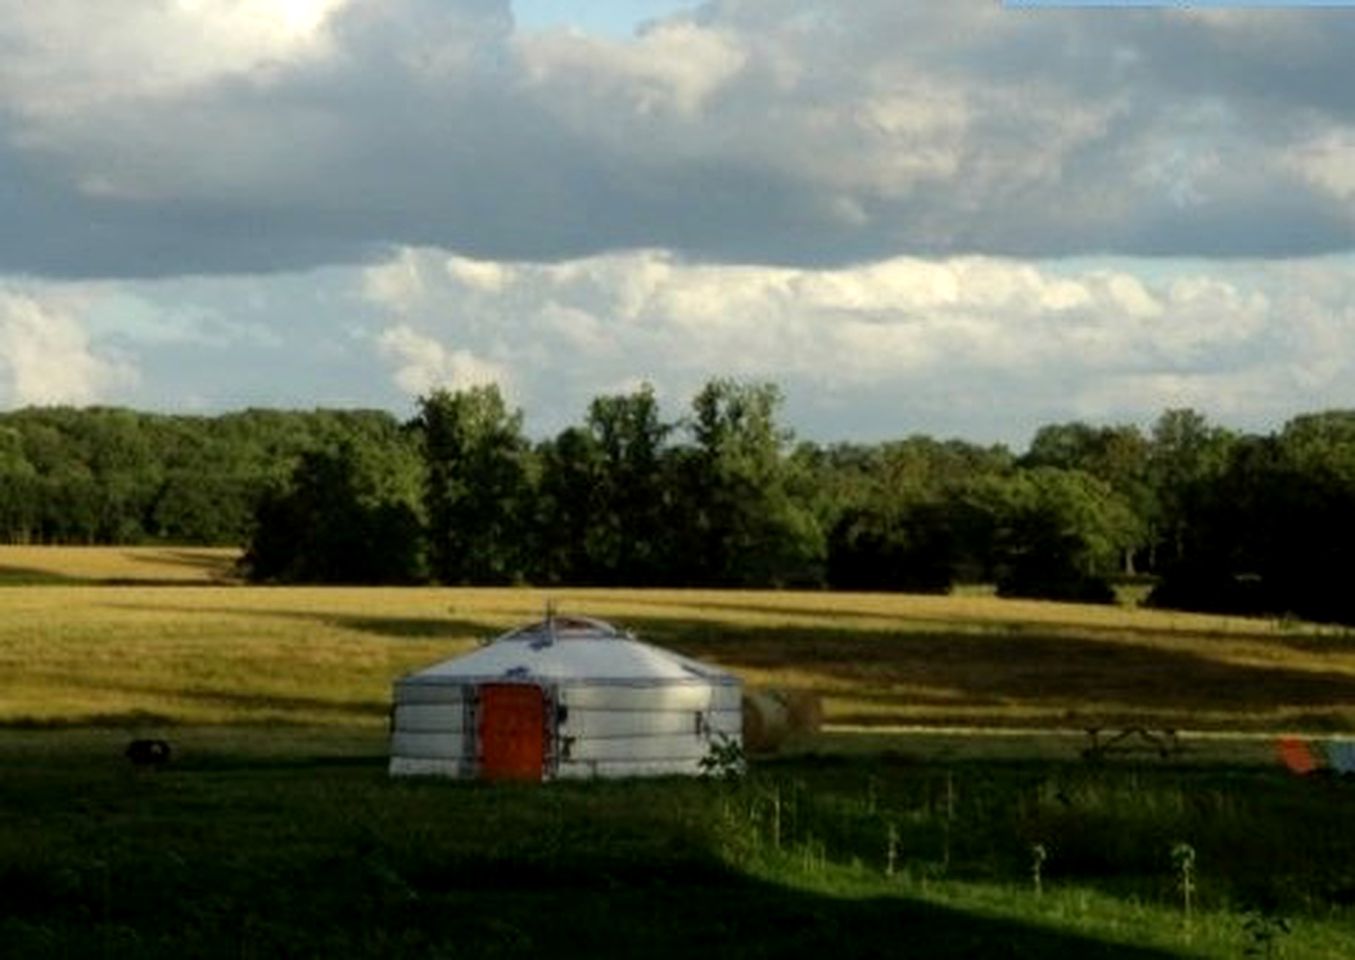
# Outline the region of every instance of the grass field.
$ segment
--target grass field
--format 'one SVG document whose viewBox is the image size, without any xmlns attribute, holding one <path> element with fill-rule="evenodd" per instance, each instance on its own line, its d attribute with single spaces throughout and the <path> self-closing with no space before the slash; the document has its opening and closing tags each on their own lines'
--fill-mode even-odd
<svg viewBox="0 0 1355 960">
<path fill-rule="evenodd" d="M 1274 956 L 1345 960 L 1355 945 L 1355 826 L 1349 784 L 1312 784 L 1272 772 L 1034 763 L 931 763 L 900 754 L 762 762 L 740 783 L 675 780 L 554 784 L 546 788 L 388 780 L 380 732 L 338 728 L 182 728 L 175 733 L 176 760 L 164 771 L 138 774 L 118 756 L 124 737 L 104 730 L 0 731 L 0 953 L 8 957 L 520 957 L 550 953 L 563 956 L 730 957 L 831 956 L 1129 958 Z M 1192 908 L 1187 914 L 1171 849 L 1185 843 L 1195 855 Z M 1031 869 L 1036 844 L 1045 851 L 1038 888 Z"/>
<path fill-rule="evenodd" d="M 59 546 L 47 547 L 0 545 L 0 584 L 68 583 L 72 582 L 125 583 L 207 583 L 233 581 L 236 577 L 235 566 L 241 551 L 227 548 L 177 547 L 79 547 Z"/>
<path fill-rule="evenodd" d="M 262 588 L 208 583 L 230 567 L 219 550 L 189 560 L 178 550 L 60 550 L 45 559 L 38 548 L 0 549 L 0 569 L 43 571 L 46 584 L 0 587 L 0 725 L 141 721 L 148 723 L 384 723 L 391 681 L 402 672 L 455 653 L 542 612 L 548 599 L 564 610 L 610 618 L 648 640 L 730 666 L 749 683 L 815 690 L 824 697 L 829 724 L 861 726 L 946 725 L 1077 729 L 1132 724 L 1199 730 L 1340 732 L 1355 729 L 1355 633 L 1300 624 L 1131 609 L 1003 600 L 989 596 L 934 597 L 777 592 Z M 185 582 L 167 585 L 166 569 L 179 571 Z"/>
<path fill-rule="evenodd" d="M 10 548 L 0 551 L 0 721 L 0 957 L 416 957 L 561 955 L 1195 957 L 1355 957 L 1355 782 L 1290 777 L 1271 761 L 1268 742 L 1222 736 L 1289 729 L 1321 734 L 1355 727 L 1355 641 L 1345 631 L 1295 624 L 961 597 L 663 591 L 254 588 L 220 582 L 231 556 L 147 550 L 57 552 Z M 560 784 L 541 789 L 388 780 L 385 774 L 385 723 L 392 678 L 540 614 L 548 598 L 565 610 L 609 618 L 650 640 L 731 666 L 749 682 L 815 689 L 825 696 L 830 730 L 784 758 L 755 761 L 746 780 Z M 1093 766 L 1078 759 L 1086 725 L 1134 723 L 1208 731 L 1173 761 L 1136 753 Z M 139 774 L 120 755 L 131 735 L 167 735 L 176 753 L 167 770 Z M 1172 850 L 1185 844 L 1194 856 L 1189 915 Z M 976 724 L 1007 730 L 989 737 L 942 728 Z"/>
</svg>

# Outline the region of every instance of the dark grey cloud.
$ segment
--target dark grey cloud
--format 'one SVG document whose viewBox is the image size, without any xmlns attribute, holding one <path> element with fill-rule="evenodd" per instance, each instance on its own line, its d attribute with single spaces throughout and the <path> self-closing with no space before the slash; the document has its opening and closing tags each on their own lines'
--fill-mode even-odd
<svg viewBox="0 0 1355 960">
<path fill-rule="evenodd" d="M 555 260 L 636 247 L 665 248 L 695 260 L 815 265 L 857 262 L 903 254 L 1242 256 L 1282 257 L 1350 249 L 1355 242 L 1355 184 L 1339 172 L 1355 159 L 1355 17 L 1344 12 L 1012 11 L 986 0 L 942 4 L 897 0 L 779 3 L 768 0 L 714 1 L 688 17 L 659 22 L 631 43 L 560 33 L 514 34 L 507 0 L 409 0 L 345 6 L 330 20 L 328 41 L 294 56 L 282 47 L 251 60 L 248 37 L 201 51 L 182 20 L 147 21 L 159 48 L 43 44 L 53 23 L 18 0 L 0 0 L 0 46 L 12 53 L 0 83 L 0 271 L 83 277 L 277 271 L 371 259 L 375 252 L 399 245 L 434 245 L 489 259 Z M 177 51 L 166 68 L 138 62 L 158 50 Z"/>
</svg>

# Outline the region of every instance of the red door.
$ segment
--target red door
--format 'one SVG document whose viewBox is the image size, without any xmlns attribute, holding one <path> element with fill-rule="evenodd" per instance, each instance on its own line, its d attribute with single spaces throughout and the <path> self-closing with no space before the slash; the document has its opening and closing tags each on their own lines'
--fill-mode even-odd
<svg viewBox="0 0 1355 960">
<path fill-rule="evenodd" d="M 546 754 L 546 716 L 545 695 L 542 688 L 528 684 L 484 684 L 479 687 L 479 710 L 478 725 L 481 771 L 483 778 L 494 780 L 542 780 Z"/>
</svg>

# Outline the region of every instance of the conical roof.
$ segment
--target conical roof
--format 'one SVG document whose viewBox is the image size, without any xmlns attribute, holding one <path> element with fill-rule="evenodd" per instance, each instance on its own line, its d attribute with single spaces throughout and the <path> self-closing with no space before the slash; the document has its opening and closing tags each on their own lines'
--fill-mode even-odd
<svg viewBox="0 0 1355 960">
<path fill-rule="evenodd" d="M 725 670 L 640 641 L 631 634 L 601 620 L 574 616 L 554 616 L 509 632 L 474 652 L 438 663 L 404 677 L 399 683 L 411 685 L 498 681 L 529 681 L 607 683 L 631 685 L 710 684 L 737 684 L 739 679 Z"/>
</svg>

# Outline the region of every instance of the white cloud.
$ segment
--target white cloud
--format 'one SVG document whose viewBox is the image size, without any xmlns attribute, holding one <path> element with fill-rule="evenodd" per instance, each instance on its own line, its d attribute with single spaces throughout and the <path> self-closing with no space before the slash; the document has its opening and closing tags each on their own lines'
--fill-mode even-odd
<svg viewBox="0 0 1355 960">
<path fill-rule="evenodd" d="M 111 101 L 164 97 L 230 76 L 246 77 L 257 83 L 269 80 L 278 67 L 289 62 L 324 55 L 331 50 L 326 24 L 349 0 L 102 0 L 94 5 L 83 0 L 0 0 L 0 37 L 9 40 L 0 74 L 0 96 L 28 114 L 55 116 L 96 109 Z"/>
<path fill-rule="evenodd" d="M 678 20 L 658 23 L 630 42 L 618 42 L 571 31 L 524 34 L 516 44 L 529 85 L 548 91 L 548 99 L 555 101 L 561 84 L 583 103 L 564 101 L 566 108 L 583 106 L 588 124 L 594 122 L 597 102 L 609 102 L 627 112 L 645 116 L 667 111 L 688 120 L 699 114 L 705 103 L 733 78 L 746 63 L 746 55 L 737 36 L 691 22 Z"/>
<path fill-rule="evenodd" d="M 579 420 L 593 396 L 648 380 L 676 410 L 711 376 L 735 376 L 777 381 L 789 396 L 789 421 L 811 436 L 827 439 L 886 437 L 917 431 L 1021 442 L 1041 423 L 1077 417 L 1146 421 L 1166 406 L 1193 405 L 1242 426 L 1268 427 L 1301 410 L 1355 404 L 1355 264 L 1348 258 L 1187 265 L 1138 260 L 1037 263 L 975 256 L 930 260 L 901 257 L 839 269 L 690 263 L 667 251 L 643 250 L 544 264 L 469 260 L 435 247 L 399 249 L 365 269 L 255 277 L 11 286 L 4 295 L 0 334 L 0 402 L 138 402 L 176 409 L 189 395 L 216 409 L 265 404 L 382 406 L 402 411 L 429 390 L 498 382 L 525 409 L 532 431 L 543 435 Z M 136 370 L 120 351 L 135 351 Z"/>
<path fill-rule="evenodd" d="M 1293 149 L 1288 156 L 1289 165 L 1309 182 L 1329 194 L 1335 200 L 1350 205 L 1351 212 L 1355 215 L 1355 127 L 1345 126 L 1327 130 Z"/>
<path fill-rule="evenodd" d="M 1163 308 L 1157 297 L 1148 291 L 1141 281 L 1134 277 L 1121 274 L 1113 274 L 1106 278 L 1105 287 L 1108 294 L 1121 309 L 1131 317 L 1142 318 L 1161 316 Z"/>
<path fill-rule="evenodd" d="M 470 289 L 493 293 L 500 292 L 512 279 L 511 268 L 502 264 L 451 255 L 445 262 L 448 274 Z"/>
<path fill-rule="evenodd" d="M 448 348 L 432 337 L 422 334 L 402 323 L 382 332 L 377 341 L 380 354 L 397 364 L 395 379 L 400 388 L 415 396 L 426 394 L 436 389 L 462 389 L 480 385 L 497 384 L 507 389 L 511 385 L 507 370 L 498 363 L 477 356 L 470 351 Z"/>
<path fill-rule="evenodd" d="M 605 323 L 598 317 L 582 309 L 553 302 L 548 302 L 540 307 L 540 317 L 543 325 L 557 332 L 572 349 L 562 359 L 571 361 L 581 352 L 585 354 L 597 354 L 607 351 L 613 343 L 607 332 Z"/>
<path fill-rule="evenodd" d="M 136 369 L 126 360 L 98 351 L 92 346 L 79 318 L 68 303 L 62 304 L 59 298 L 47 300 L 25 293 L 0 289 L 0 403 L 13 406 L 67 404 L 87 404 L 107 399 L 116 390 L 136 382 Z"/>
<path fill-rule="evenodd" d="M 394 257 L 382 263 L 368 267 L 362 271 L 363 295 L 367 300 L 395 313 L 404 313 L 414 308 L 424 298 L 425 288 L 419 269 L 417 251 L 406 247 Z"/>
<path fill-rule="evenodd" d="M 1098 262 L 1080 269 L 989 258 L 893 259 L 852 268 L 824 269 L 688 264 L 658 250 L 616 254 L 550 265 L 502 264 L 494 290 L 471 289 L 446 274 L 439 251 L 399 252 L 391 260 L 416 273 L 423 298 L 419 309 L 402 315 L 404 355 L 424 358 L 406 373 L 407 389 L 418 393 L 448 364 L 442 343 L 456 343 L 472 358 L 487 356 L 514 372 L 524 406 L 554 424 L 566 422 L 607 384 L 647 378 L 671 397 L 682 397 L 711 375 L 768 378 L 807 398 L 855 398 L 878 419 L 883 396 L 913 396 L 912 407 L 938 423 L 1021 422 L 1026 430 L 1054 416 L 1150 417 L 1165 407 L 1189 403 L 1224 414 L 1262 419 L 1355 396 L 1342 379 L 1355 372 L 1355 281 L 1346 260 L 1319 260 L 1273 266 L 1252 263 L 1163 271 L 1148 261 Z M 837 437 L 858 435 L 850 420 L 834 429 Z"/>
</svg>

